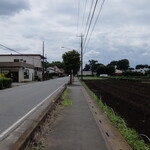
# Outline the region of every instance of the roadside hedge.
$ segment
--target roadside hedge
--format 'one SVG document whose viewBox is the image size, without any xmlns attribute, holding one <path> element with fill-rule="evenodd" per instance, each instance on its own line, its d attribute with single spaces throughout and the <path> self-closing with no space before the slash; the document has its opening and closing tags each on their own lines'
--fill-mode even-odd
<svg viewBox="0 0 150 150">
<path fill-rule="evenodd" d="M 0 80 L 0 91 L 1 89 L 10 88 L 11 87 L 12 81 L 10 78 L 1 77 Z"/>
</svg>

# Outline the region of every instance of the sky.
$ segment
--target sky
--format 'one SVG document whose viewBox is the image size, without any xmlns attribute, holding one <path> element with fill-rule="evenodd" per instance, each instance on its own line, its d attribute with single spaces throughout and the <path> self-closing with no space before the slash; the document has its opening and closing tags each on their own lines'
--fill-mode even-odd
<svg viewBox="0 0 150 150">
<path fill-rule="evenodd" d="M 0 0 L 0 44 L 2 44 L 17 51 L 22 54 L 42 54 L 42 43 L 44 40 L 45 46 L 45 55 L 49 62 L 56 61 L 62 61 L 62 54 L 72 49 L 76 50 L 80 53 L 81 32 L 83 35 L 83 42 L 86 38 L 86 24 L 92 0 L 27 0 Z M 150 0 L 105 0 L 98 20 L 92 33 L 90 35 L 102 4 L 103 0 L 99 0 L 93 16 L 93 21 L 89 30 L 86 42 L 90 38 L 88 45 L 84 44 L 84 51 L 83 60 L 85 65 L 90 59 L 98 60 L 99 63 L 107 64 L 114 60 L 128 59 L 131 67 L 134 67 L 138 64 L 150 64 Z M 0 46 L 0 54 L 13 54 L 15 53 Z M 67 48 L 60 48 L 65 47 Z"/>
</svg>

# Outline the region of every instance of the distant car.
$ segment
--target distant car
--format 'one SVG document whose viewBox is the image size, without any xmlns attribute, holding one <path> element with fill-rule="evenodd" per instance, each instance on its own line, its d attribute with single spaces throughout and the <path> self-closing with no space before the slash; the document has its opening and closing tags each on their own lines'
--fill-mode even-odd
<svg viewBox="0 0 150 150">
<path fill-rule="evenodd" d="M 100 74 L 100 77 L 108 77 L 108 74 Z"/>
</svg>

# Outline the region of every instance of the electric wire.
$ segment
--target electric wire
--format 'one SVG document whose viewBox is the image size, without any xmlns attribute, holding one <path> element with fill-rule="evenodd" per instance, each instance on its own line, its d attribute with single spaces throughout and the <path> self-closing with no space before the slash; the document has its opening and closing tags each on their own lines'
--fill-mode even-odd
<svg viewBox="0 0 150 150">
<path fill-rule="evenodd" d="M 2 44 L 0 44 L 0 46 L 1 46 L 11 51 L 16 52 L 16 53 L 21 54 L 21 53 L 16 51 L 16 50 L 10 48 Z"/>
<path fill-rule="evenodd" d="M 92 0 L 90 7 L 90 9 L 87 19 L 85 29 L 83 33 L 84 36 L 85 34 L 86 33 L 89 22 L 91 14 L 92 9 L 94 2 L 94 0 Z"/>
<path fill-rule="evenodd" d="M 87 0 L 85 0 L 85 3 L 84 8 L 82 21 L 81 30 L 82 31 L 83 26 L 85 18 L 86 9 L 87 5 Z"/>
<path fill-rule="evenodd" d="M 21 55 L 25 55 L 27 54 L 23 54 L 13 49 L 6 46 L 2 44 L 0 44 L 0 46 L 1 46 L 9 50 L 19 54 Z M 26 56 L 26 57 L 38 60 L 42 60 L 41 59 L 35 58 L 31 56 Z"/>
<path fill-rule="evenodd" d="M 95 12 L 97 6 L 98 0 L 96 0 L 92 14 L 88 28 L 88 30 L 87 30 L 85 38 L 83 43 L 83 47 L 84 49 L 85 44 L 86 43 L 89 32 L 89 30 L 90 30 L 93 19 Z"/>
<path fill-rule="evenodd" d="M 105 0 L 103 0 L 101 5 L 97 16 L 94 24 L 89 37 L 84 49 L 84 53 L 83 51 L 84 54 L 86 50 L 89 42 L 92 36 L 92 34 L 94 30 L 100 15 L 102 11 L 103 6 L 105 2 Z"/>
<path fill-rule="evenodd" d="M 79 20 L 80 8 L 80 0 L 78 0 L 78 7 L 77 20 L 77 32 L 78 34 L 79 24 Z"/>
</svg>

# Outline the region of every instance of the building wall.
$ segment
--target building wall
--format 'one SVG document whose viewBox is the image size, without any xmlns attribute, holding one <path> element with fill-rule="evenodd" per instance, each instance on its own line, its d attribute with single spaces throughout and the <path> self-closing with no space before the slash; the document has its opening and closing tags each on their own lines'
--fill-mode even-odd
<svg viewBox="0 0 150 150">
<path fill-rule="evenodd" d="M 34 79 L 34 69 L 32 69 L 26 68 L 26 69 L 20 68 L 19 71 L 19 82 L 24 82 L 33 81 Z M 25 74 L 24 74 L 26 71 L 27 69 L 29 71 L 29 77 L 27 78 L 25 78 Z"/>
<path fill-rule="evenodd" d="M 27 61 L 25 62 L 32 65 L 35 67 L 40 67 L 41 68 L 42 67 L 41 58 L 40 56 L 19 56 L 21 55 L 17 56 L 12 56 L 14 55 L 10 56 L 12 55 L 8 56 L 0 56 L 0 62 L 14 62 L 14 59 L 19 59 L 21 62 L 21 58 L 23 61 Z"/>
<path fill-rule="evenodd" d="M 18 55 L 0 55 L 0 62 L 14 62 L 14 59 L 19 59 L 19 62 L 24 62 L 31 65 L 35 67 L 36 68 L 32 69 L 27 67 L 17 67 L 17 68 L 9 66 L 11 67 L 7 68 L 9 67 L 5 68 L 0 68 L 0 72 L 2 69 L 5 73 L 5 74 L 12 72 L 14 72 L 14 77 L 12 77 L 13 79 L 18 76 L 18 82 L 22 82 L 33 81 L 35 78 L 35 76 L 38 76 L 38 79 L 42 79 L 42 70 L 41 55 L 32 55 L 34 56 L 30 55 L 28 56 L 20 55 L 16 56 Z"/>
</svg>

